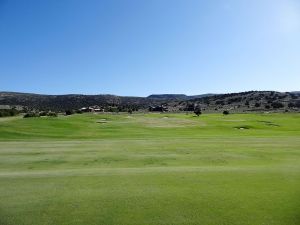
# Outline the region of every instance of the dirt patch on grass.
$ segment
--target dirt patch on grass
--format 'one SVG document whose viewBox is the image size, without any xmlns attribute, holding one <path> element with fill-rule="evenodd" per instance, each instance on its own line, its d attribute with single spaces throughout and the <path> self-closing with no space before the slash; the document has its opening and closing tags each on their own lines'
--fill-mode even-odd
<svg viewBox="0 0 300 225">
<path fill-rule="evenodd" d="M 271 126 L 278 127 L 281 125 L 276 124 L 271 121 L 257 121 L 261 123 L 262 123 L 267 126 Z"/>
<path fill-rule="evenodd" d="M 20 116 L 14 116 L 12 117 L 2 117 L 0 118 L 0 122 L 5 122 L 15 120 L 22 119 L 22 117 Z"/>
<path fill-rule="evenodd" d="M 101 120 L 97 120 L 96 123 L 101 123 L 101 124 L 109 122 L 106 120 L 108 119 L 99 119 Z"/>
</svg>

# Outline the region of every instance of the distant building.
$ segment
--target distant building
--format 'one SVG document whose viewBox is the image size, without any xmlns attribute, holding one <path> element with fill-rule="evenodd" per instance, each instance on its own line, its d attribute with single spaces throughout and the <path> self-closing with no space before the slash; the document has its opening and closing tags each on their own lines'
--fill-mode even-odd
<svg viewBox="0 0 300 225">
<path fill-rule="evenodd" d="M 95 106 L 84 107 L 80 109 L 80 111 L 85 112 L 104 112 L 104 108 L 103 108 L 99 106 L 95 105 Z"/>
</svg>

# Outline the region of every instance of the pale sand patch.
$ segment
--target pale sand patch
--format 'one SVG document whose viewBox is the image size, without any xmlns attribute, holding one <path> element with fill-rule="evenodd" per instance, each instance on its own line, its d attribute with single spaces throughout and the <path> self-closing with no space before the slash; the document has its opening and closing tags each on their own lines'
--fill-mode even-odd
<svg viewBox="0 0 300 225">
<path fill-rule="evenodd" d="M 14 116 L 12 117 L 2 117 L 0 118 L 0 122 L 4 122 L 16 120 L 24 118 L 21 116 Z"/>
<path fill-rule="evenodd" d="M 108 122 L 107 119 L 99 119 L 101 120 L 97 120 L 96 123 L 107 123 Z"/>
</svg>

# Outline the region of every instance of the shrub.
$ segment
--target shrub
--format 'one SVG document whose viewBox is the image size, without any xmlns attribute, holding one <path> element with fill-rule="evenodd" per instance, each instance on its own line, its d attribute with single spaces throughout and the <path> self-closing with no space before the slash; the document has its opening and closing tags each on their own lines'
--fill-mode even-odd
<svg viewBox="0 0 300 225">
<path fill-rule="evenodd" d="M 18 111 L 16 109 L 13 109 L 9 110 L 9 112 L 10 116 L 14 116 L 18 114 Z"/>
<path fill-rule="evenodd" d="M 114 106 L 109 106 L 108 109 L 109 112 L 119 112 L 118 108 Z"/>
<path fill-rule="evenodd" d="M 43 111 L 39 113 L 39 116 L 47 116 L 47 113 L 44 111 Z"/>
<path fill-rule="evenodd" d="M 281 108 L 285 107 L 284 106 L 281 102 L 273 102 L 271 105 L 272 107 L 276 109 Z"/>
<path fill-rule="evenodd" d="M 57 113 L 55 112 L 48 112 L 47 116 L 52 117 L 57 117 Z"/>
<path fill-rule="evenodd" d="M 293 94 L 291 94 L 291 98 L 293 99 L 297 99 L 299 97 L 297 95 Z"/>
<path fill-rule="evenodd" d="M 200 116 L 202 114 L 201 109 L 200 107 L 195 107 L 194 112 L 197 116 Z"/>
<path fill-rule="evenodd" d="M 222 100 L 217 100 L 215 103 L 218 105 L 224 105 L 224 101 Z"/>
<path fill-rule="evenodd" d="M 0 117 L 5 117 L 10 116 L 10 115 L 7 110 L 1 110 L 0 113 Z"/>
<path fill-rule="evenodd" d="M 10 109 L 0 109 L 0 117 L 5 117 L 18 115 L 19 111 L 14 108 Z"/>
<path fill-rule="evenodd" d="M 39 117 L 39 113 L 31 112 L 27 113 L 22 117 L 25 118 L 38 117 Z"/>
<path fill-rule="evenodd" d="M 185 111 L 194 111 L 194 104 L 187 104 L 184 110 Z"/>
<path fill-rule="evenodd" d="M 65 113 L 66 116 L 74 114 L 73 110 L 66 110 Z"/>
</svg>

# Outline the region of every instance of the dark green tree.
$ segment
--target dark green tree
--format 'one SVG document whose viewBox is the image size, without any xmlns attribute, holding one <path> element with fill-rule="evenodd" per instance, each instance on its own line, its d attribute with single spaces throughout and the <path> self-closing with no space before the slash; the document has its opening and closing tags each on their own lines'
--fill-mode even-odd
<svg viewBox="0 0 300 225">
<path fill-rule="evenodd" d="M 201 108 L 198 106 L 197 105 L 194 109 L 194 113 L 197 114 L 195 115 L 199 117 L 202 113 Z"/>
<path fill-rule="evenodd" d="M 224 112 L 223 110 L 223 115 L 229 115 L 229 111 L 225 110 Z"/>
</svg>

